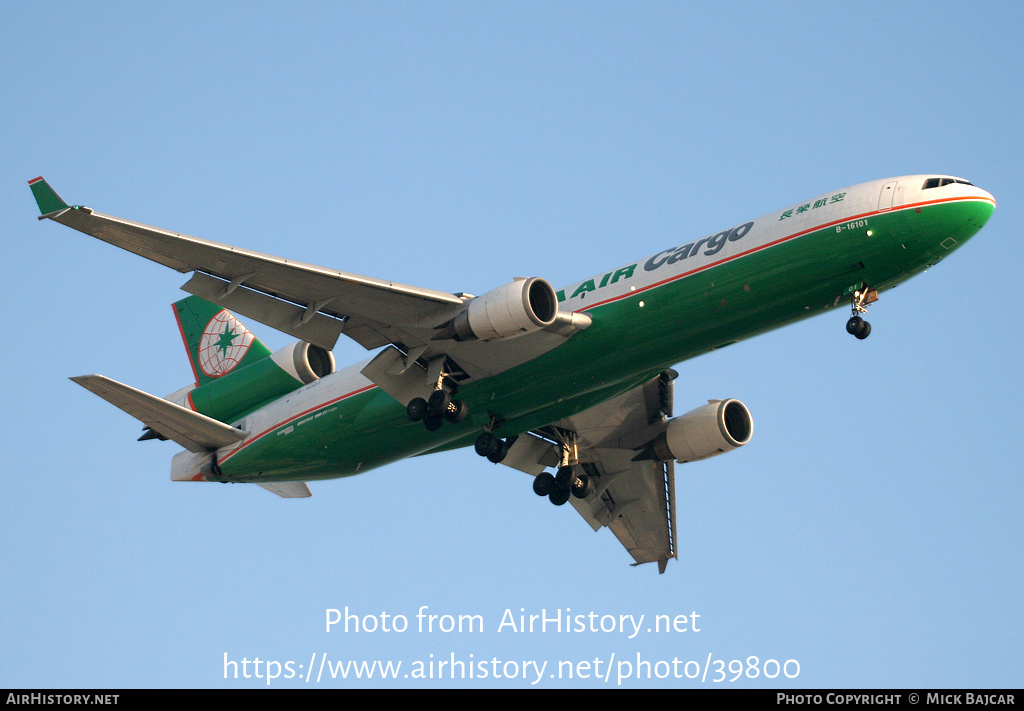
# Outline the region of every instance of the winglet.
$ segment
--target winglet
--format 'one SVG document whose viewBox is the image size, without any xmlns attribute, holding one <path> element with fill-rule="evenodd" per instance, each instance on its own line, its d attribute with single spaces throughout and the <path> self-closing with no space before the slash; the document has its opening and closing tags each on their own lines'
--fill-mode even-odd
<svg viewBox="0 0 1024 711">
<path fill-rule="evenodd" d="M 66 210 L 70 207 L 49 185 L 43 177 L 38 177 L 28 182 L 40 210 L 41 214 L 38 219 L 43 219 L 52 215 Z"/>
</svg>

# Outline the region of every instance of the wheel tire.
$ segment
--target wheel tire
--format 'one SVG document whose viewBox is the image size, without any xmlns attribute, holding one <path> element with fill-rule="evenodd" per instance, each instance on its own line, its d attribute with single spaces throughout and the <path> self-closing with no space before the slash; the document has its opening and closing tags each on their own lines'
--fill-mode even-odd
<svg viewBox="0 0 1024 711">
<path fill-rule="evenodd" d="M 548 472 L 545 471 L 537 475 L 533 483 L 533 492 L 539 496 L 548 496 L 554 488 L 554 476 Z"/>
<path fill-rule="evenodd" d="M 862 326 L 865 322 L 861 317 L 856 315 L 847 320 L 846 329 L 849 334 L 857 336 L 858 332 L 861 330 Z"/>
<path fill-rule="evenodd" d="M 443 416 L 447 410 L 450 403 L 450 398 L 446 391 L 438 390 L 431 394 L 427 402 L 429 410 L 434 413 Z"/>
<path fill-rule="evenodd" d="M 428 408 L 427 402 L 422 398 L 417 397 L 410 401 L 407 406 L 407 414 L 410 420 L 414 422 L 417 422 L 423 419 L 424 415 L 427 414 Z"/>
<path fill-rule="evenodd" d="M 428 412 L 423 419 L 423 423 L 426 429 L 431 432 L 440 429 L 444 422 L 443 416 Z"/>
<path fill-rule="evenodd" d="M 498 440 L 498 445 L 495 451 L 491 454 L 487 455 L 487 459 L 493 463 L 497 464 L 504 460 L 508 452 L 508 445 L 502 440 Z"/>
<path fill-rule="evenodd" d="M 468 414 L 469 408 L 465 402 L 460 400 L 453 400 L 445 413 L 445 417 L 451 424 L 457 424 L 463 421 Z"/>
<path fill-rule="evenodd" d="M 547 495 L 551 503 L 557 506 L 563 505 L 568 501 L 570 494 L 568 489 L 560 489 L 556 488 Z"/>
<path fill-rule="evenodd" d="M 862 340 L 866 338 L 870 335 L 871 329 L 870 323 L 866 321 L 862 321 L 861 327 L 858 330 L 854 335 L 858 339 Z"/>
<path fill-rule="evenodd" d="M 571 488 L 572 495 L 580 499 L 586 498 L 592 492 L 592 487 L 590 478 L 587 475 L 583 474 L 577 477 L 573 482 Z"/>
<path fill-rule="evenodd" d="M 557 488 L 562 489 L 569 490 L 575 477 L 574 474 L 573 467 L 569 466 L 564 466 L 559 468 L 557 473 L 555 476 L 555 483 Z"/>
<path fill-rule="evenodd" d="M 476 452 L 479 456 L 488 457 L 494 453 L 500 445 L 501 440 L 491 433 L 485 432 L 479 435 L 474 446 Z"/>
</svg>

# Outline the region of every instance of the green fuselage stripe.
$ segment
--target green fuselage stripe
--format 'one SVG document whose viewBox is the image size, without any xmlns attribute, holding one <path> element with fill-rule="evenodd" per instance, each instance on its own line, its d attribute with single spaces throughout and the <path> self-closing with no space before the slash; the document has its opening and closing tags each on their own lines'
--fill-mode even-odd
<svg viewBox="0 0 1024 711">
<path fill-rule="evenodd" d="M 277 423 L 250 437 L 223 455 L 222 463 L 242 450 L 254 444 L 265 436 L 305 417 L 323 411 L 329 407 L 350 398 L 378 387 L 371 384 L 332 399 L 326 402 L 317 405 Z"/>
<path fill-rule="evenodd" d="M 912 204 L 889 210 L 883 212 L 871 211 L 835 220 L 810 228 L 798 231 L 775 240 L 752 248 L 748 250 L 670 277 L 652 284 L 639 288 L 635 291 L 604 300 L 576 310 L 578 311 L 589 311 L 599 306 L 616 301 L 634 296 L 672 282 L 744 257 L 803 236 L 809 234 L 850 222 L 887 214 L 893 214 L 902 210 L 914 209 L 946 203 L 969 200 L 978 201 L 976 197 L 956 197 Z"/>
</svg>

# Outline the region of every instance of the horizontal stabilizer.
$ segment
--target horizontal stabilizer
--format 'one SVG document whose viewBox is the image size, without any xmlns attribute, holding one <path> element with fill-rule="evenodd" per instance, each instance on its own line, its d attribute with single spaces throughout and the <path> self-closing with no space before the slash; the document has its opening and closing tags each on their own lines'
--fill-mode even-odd
<svg viewBox="0 0 1024 711">
<path fill-rule="evenodd" d="M 232 444 L 243 439 L 248 434 L 219 421 L 100 375 L 87 375 L 70 378 L 75 382 L 141 421 L 150 429 L 174 441 L 192 452 L 204 452 Z"/>
</svg>

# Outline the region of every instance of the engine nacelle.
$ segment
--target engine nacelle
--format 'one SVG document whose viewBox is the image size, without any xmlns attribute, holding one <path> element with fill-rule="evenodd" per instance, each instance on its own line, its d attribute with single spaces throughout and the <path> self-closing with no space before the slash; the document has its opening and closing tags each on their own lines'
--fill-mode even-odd
<svg viewBox="0 0 1024 711">
<path fill-rule="evenodd" d="M 320 347 L 304 342 L 296 342 L 277 351 L 269 356 L 241 368 L 236 369 L 217 379 L 191 389 L 172 400 L 203 414 L 225 422 L 230 422 L 242 414 L 270 400 L 284 395 L 333 372 L 335 365 L 333 354 Z"/>
<path fill-rule="evenodd" d="M 554 288 L 544 279 L 535 277 L 527 279 L 517 279 L 511 283 L 497 288 L 471 300 L 466 309 L 452 320 L 438 336 L 444 338 L 453 338 L 458 341 L 478 340 L 483 341 L 512 338 L 550 326 L 555 322 L 558 311 L 558 300 Z"/>
<path fill-rule="evenodd" d="M 667 429 L 652 444 L 651 449 L 655 458 L 664 461 L 674 459 L 681 463 L 706 459 L 739 447 L 750 441 L 753 431 L 753 421 L 748 409 L 740 400 L 728 399 L 710 401 L 705 405 L 669 421 Z"/>
<path fill-rule="evenodd" d="M 334 372 L 335 364 L 333 353 L 318 346 L 300 340 L 275 352 L 269 357 L 283 369 L 303 384 L 308 384 Z"/>
</svg>

